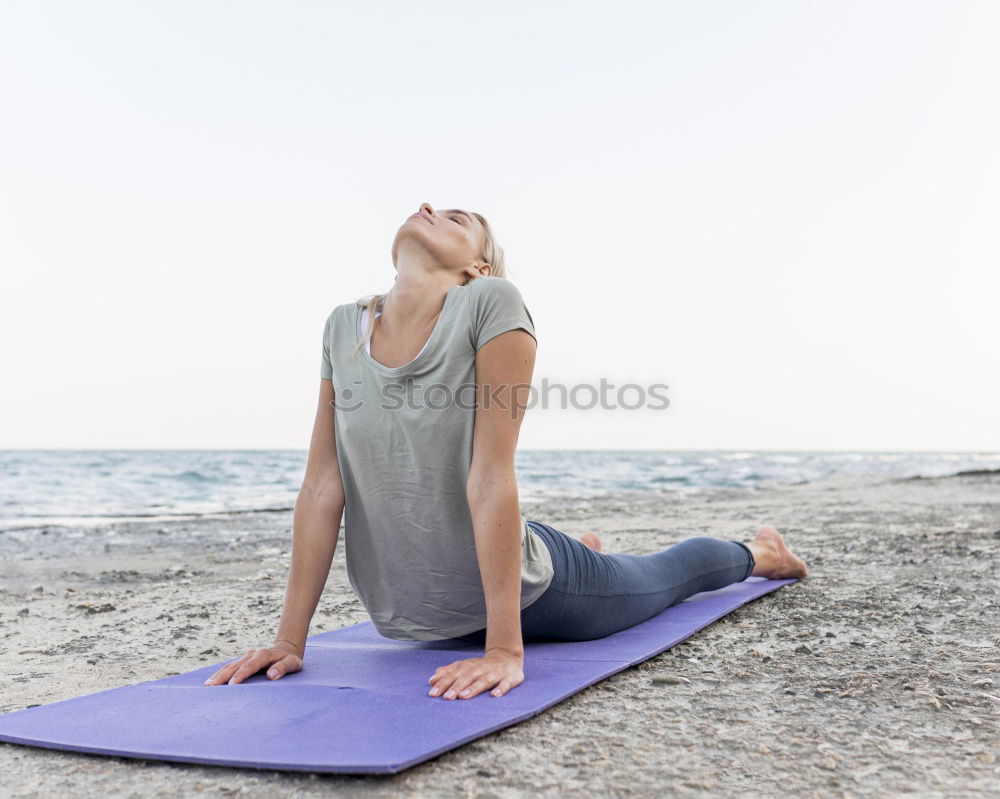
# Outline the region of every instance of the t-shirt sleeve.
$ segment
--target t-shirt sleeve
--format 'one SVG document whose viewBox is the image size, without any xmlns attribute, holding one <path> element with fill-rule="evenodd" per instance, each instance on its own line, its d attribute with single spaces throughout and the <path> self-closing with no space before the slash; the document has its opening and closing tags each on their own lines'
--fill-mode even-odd
<svg viewBox="0 0 1000 799">
<path fill-rule="evenodd" d="M 485 281 L 481 290 L 474 295 L 472 306 L 473 319 L 472 332 L 473 344 L 477 351 L 491 339 L 505 332 L 516 329 L 524 329 L 537 341 L 533 320 L 519 290 L 505 278 L 487 278 L 476 279 Z"/>
<path fill-rule="evenodd" d="M 321 379 L 332 379 L 333 375 L 331 356 L 331 341 L 332 323 L 333 313 L 327 319 L 324 327 L 321 368 Z"/>
</svg>

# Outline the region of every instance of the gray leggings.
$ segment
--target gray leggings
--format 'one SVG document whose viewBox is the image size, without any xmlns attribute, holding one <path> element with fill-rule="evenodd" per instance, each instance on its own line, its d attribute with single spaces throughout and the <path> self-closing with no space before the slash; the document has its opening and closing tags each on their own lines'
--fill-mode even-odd
<svg viewBox="0 0 1000 799">
<path fill-rule="evenodd" d="M 541 522 L 526 522 L 544 540 L 552 555 L 554 574 L 551 584 L 541 596 L 520 612 L 523 640 L 589 640 L 604 637 L 642 622 L 697 593 L 721 588 L 750 576 L 755 565 L 752 553 L 742 542 L 706 537 L 690 537 L 660 552 L 646 555 L 608 554 L 593 551 L 579 541 Z M 486 628 L 457 638 L 479 644 L 485 643 Z"/>
</svg>

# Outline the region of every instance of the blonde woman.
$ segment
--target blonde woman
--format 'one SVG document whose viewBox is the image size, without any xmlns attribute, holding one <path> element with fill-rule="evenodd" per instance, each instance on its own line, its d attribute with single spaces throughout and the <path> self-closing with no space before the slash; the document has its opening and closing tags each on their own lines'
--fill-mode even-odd
<svg viewBox="0 0 1000 799">
<path fill-rule="evenodd" d="M 330 570 L 343 516 L 348 579 L 380 634 L 391 639 L 418 641 L 453 639 L 484 645 L 483 655 L 443 665 L 427 678 L 430 697 L 471 698 L 485 691 L 499 697 L 523 682 L 523 641 L 600 638 L 643 621 L 698 592 L 717 589 L 750 576 L 805 577 L 806 568 L 772 527 L 763 527 L 749 543 L 705 537 L 689 538 L 653 555 L 604 554 L 597 536 L 588 532 L 578 541 L 541 522 L 527 521 L 520 513 L 515 474 L 515 450 L 535 361 L 536 343 L 533 320 L 517 288 L 507 280 L 503 254 L 484 216 L 460 210 L 437 211 L 425 202 L 397 231 L 391 253 L 397 276 L 390 291 L 336 307 L 326 321 L 323 337 L 319 400 L 304 478 L 294 510 L 292 556 L 283 610 L 274 642 L 222 667 L 206 684 L 238 683 L 265 668 L 271 680 L 301 669 L 309 626 Z"/>
</svg>

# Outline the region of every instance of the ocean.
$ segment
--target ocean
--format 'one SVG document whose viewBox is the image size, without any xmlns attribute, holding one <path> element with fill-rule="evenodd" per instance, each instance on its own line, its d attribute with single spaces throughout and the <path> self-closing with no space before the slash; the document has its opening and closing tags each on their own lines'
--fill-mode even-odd
<svg viewBox="0 0 1000 799">
<path fill-rule="evenodd" d="M 292 508 L 305 471 L 306 450 L 0 450 L 0 530 L 53 525 L 85 525 L 132 519 L 150 519 Z M 688 496 L 719 487 L 764 487 L 821 480 L 828 477 L 851 476 L 878 478 L 945 475 L 966 470 L 1000 468 L 1000 452 L 913 452 L 644 451 L 518 451 L 516 463 L 520 498 L 525 503 L 556 497 L 590 499 L 608 494 Z"/>
</svg>

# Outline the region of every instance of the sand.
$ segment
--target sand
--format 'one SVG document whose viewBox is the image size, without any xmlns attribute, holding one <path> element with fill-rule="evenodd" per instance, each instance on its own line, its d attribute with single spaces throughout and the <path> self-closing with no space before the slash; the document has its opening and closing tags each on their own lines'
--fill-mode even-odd
<svg viewBox="0 0 1000 799">
<path fill-rule="evenodd" d="M 672 649 L 580 692 L 540 715 L 390 777 L 314 775 L 132 760 L 0 744 L 0 765 L 6 796 L 155 796 L 285 797 L 394 795 L 407 797 L 722 796 L 753 790 L 758 796 L 986 796 L 1000 793 L 1000 645 L 998 559 L 1000 548 L 1000 473 L 956 477 L 881 481 L 845 479 L 756 490 L 721 490 L 695 498 L 655 501 L 622 497 L 521 506 L 527 518 L 544 521 L 572 535 L 598 531 L 608 552 L 652 553 L 693 534 L 748 539 L 762 523 L 775 525 L 812 569 L 809 577 L 739 609 Z M 289 512 L 120 524 L 89 530 L 58 528 L 0 533 L 0 711 L 4 712 L 195 669 L 270 643 L 281 607 L 290 541 Z M 349 586 L 340 548 L 311 632 L 320 632 L 368 620 Z"/>
</svg>

